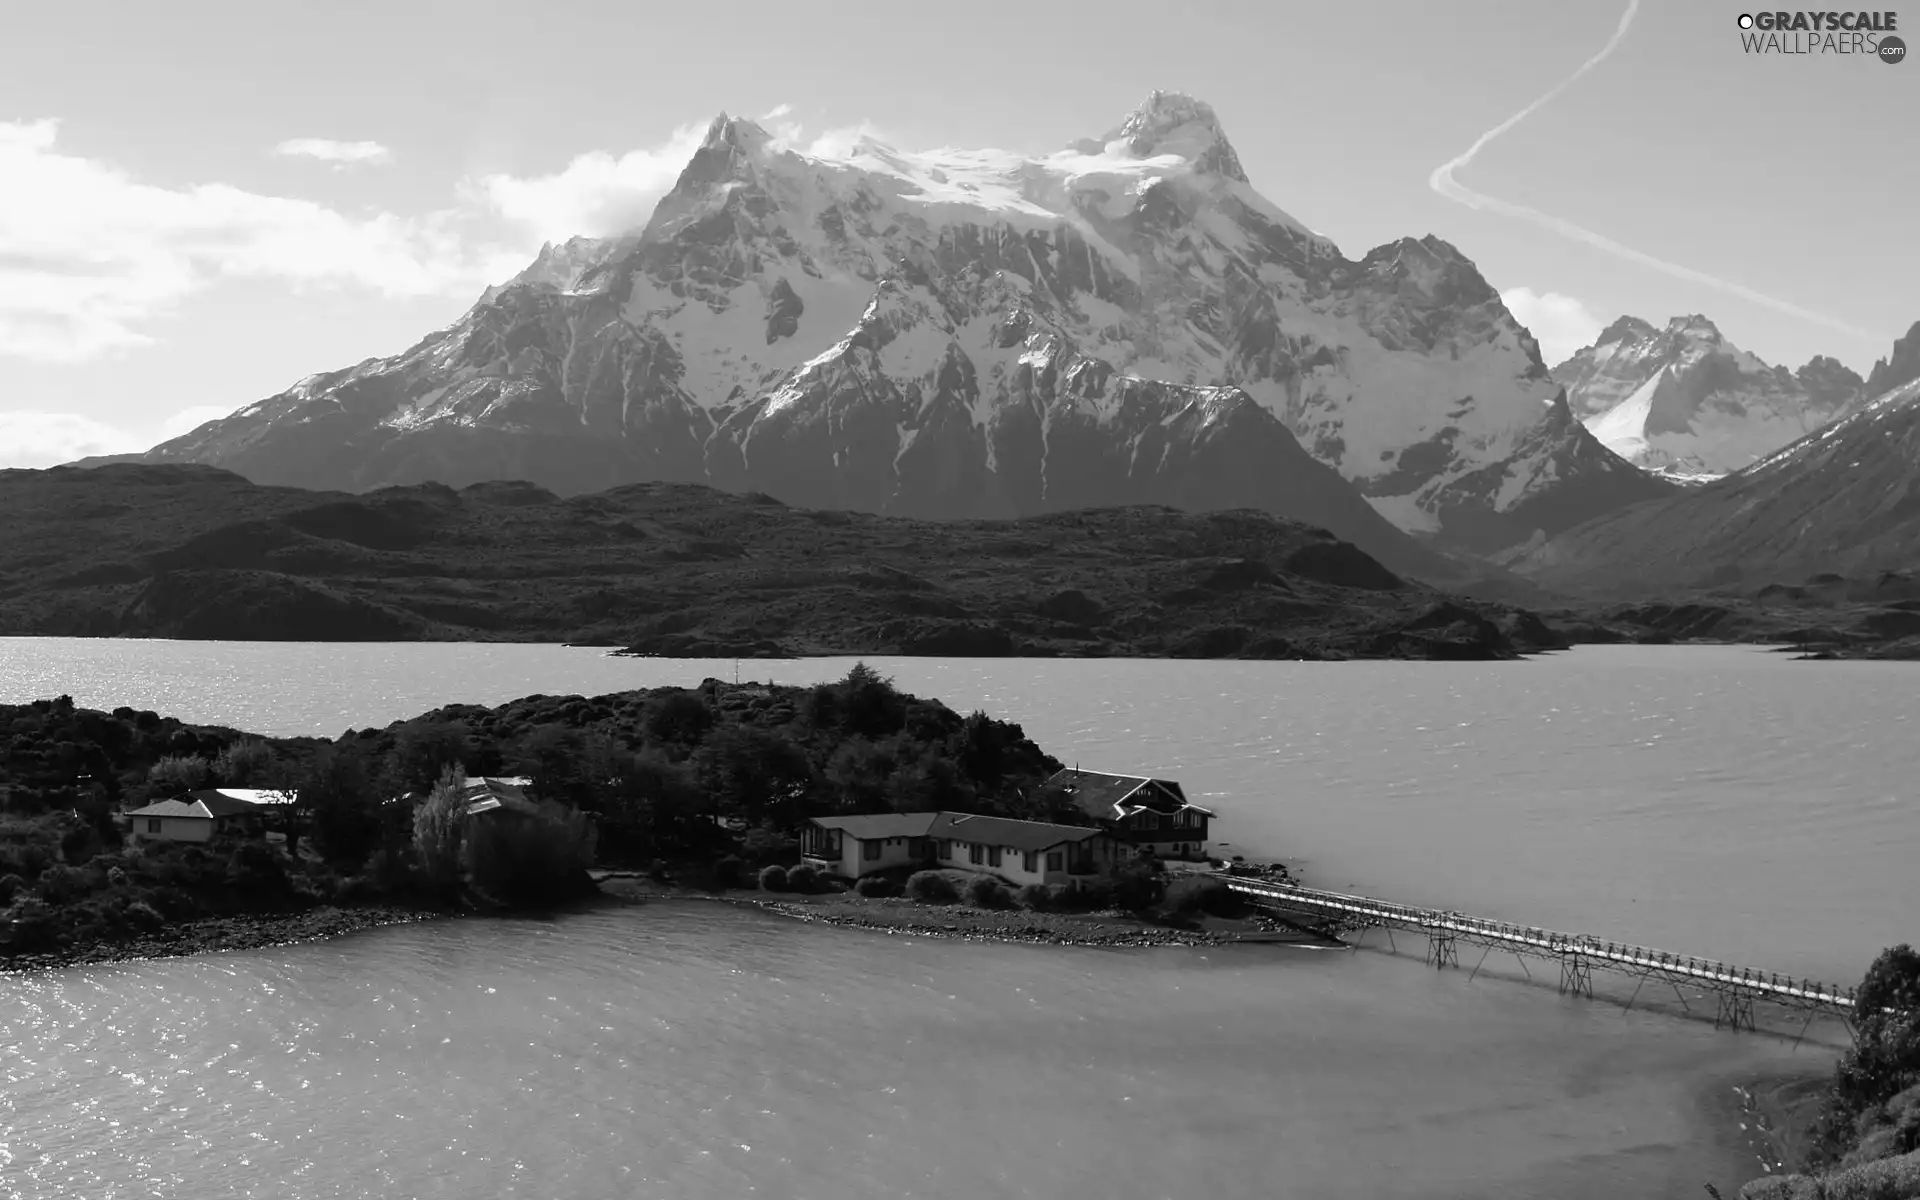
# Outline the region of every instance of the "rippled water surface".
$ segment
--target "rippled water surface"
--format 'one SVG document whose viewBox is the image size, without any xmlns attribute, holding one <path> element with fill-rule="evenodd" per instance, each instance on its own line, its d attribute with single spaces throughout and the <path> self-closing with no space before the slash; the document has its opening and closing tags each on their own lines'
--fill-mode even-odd
<svg viewBox="0 0 1920 1200">
<path fill-rule="evenodd" d="M 1560 998 L 1551 988 L 1422 968 L 1416 957 L 1248 948 L 1101 953 L 934 942 L 791 925 L 725 908 L 675 904 L 534 923 L 472 921 L 384 930 L 317 945 L 0 980 L 0 1196 L 310 1196 L 1697 1196 L 1711 1179 L 1728 1194 L 1752 1163 L 1719 1099 L 1754 1070 L 1830 1063 L 1832 1047 L 1728 1034 L 1666 1015 Z M 881 660 L 904 688 L 1013 719 L 1063 760 L 1175 776 L 1222 814 L 1216 835 L 1241 849 L 1303 860 L 1310 881 L 1851 982 L 1882 945 L 1913 938 L 1920 888 L 1913 664 L 1795 663 L 1753 649 L 1618 647 L 1502 664 Z M 592 650 L 531 646 L 333 646 L 0 639 L 0 700 L 70 693 L 83 706 L 132 705 L 273 734 L 334 734 L 455 701 L 494 703 L 534 692 L 587 694 L 733 674 L 728 663 L 614 659 Z M 847 660 L 741 664 L 741 675 L 806 683 L 843 673 Z"/>
<path fill-rule="evenodd" d="M 1524 987 L 1429 972 L 1405 958 L 1255 948 L 1110 952 L 947 943 L 798 925 L 721 906 L 679 903 L 536 923 L 469 921 L 381 930 L 316 945 L 0 979 L 0 1181 L 6 1197 L 1004 1197 L 1571 1197 L 1693 1195 L 1704 1177 L 1731 1181 L 1743 1161 L 1735 1129 L 1702 1100 L 1734 1072 L 1779 1060 L 1780 1046 Z"/>
</svg>

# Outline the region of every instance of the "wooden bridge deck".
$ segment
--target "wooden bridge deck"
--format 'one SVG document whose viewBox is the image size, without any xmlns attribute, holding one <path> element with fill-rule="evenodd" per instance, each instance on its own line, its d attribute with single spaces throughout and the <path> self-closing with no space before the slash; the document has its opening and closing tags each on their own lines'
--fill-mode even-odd
<svg viewBox="0 0 1920 1200">
<path fill-rule="evenodd" d="M 1818 1011 L 1827 1009 L 1851 1017 L 1855 1008 L 1855 989 L 1625 943 L 1357 896 L 1221 873 L 1214 875 L 1236 891 L 1261 901 L 1368 926 L 1400 927 L 1424 933 L 1435 942 L 1428 959 L 1442 966 L 1451 961 L 1454 938 L 1495 949 L 1559 959 L 1563 964 L 1562 990 L 1592 991 L 1585 974 L 1589 964 L 1608 966 L 1647 978 L 1693 982 L 1734 999 L 1733 1009 L 1723 1004 L 1723 1015 L 1735 1024 L 1752 1026 L 1750 1004 L 1755 998 Z"/>
</svg>

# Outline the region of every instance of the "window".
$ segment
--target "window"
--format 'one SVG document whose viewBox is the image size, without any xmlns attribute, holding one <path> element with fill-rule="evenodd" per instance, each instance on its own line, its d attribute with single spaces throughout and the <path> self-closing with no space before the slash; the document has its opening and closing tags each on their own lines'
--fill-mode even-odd
<svg viewBox="0 0 1920 1200">
<path fill-rule="evenodd" d="M 939 858 L 947 860 L 951 860 L 954 855 L 954 842 L 950 839 L 942 839 L 939 844 Z"/>
<path fill-rule="evenodd" d="M 162 819 L 154 818 L 147 819 L 147 833 L 157 834 L 162 831 Z"/>
<path fill-rule="evenodd" d="M 878 839 L 862 839 L 862 853 L 863 859 L 868 861 L 877 860 L 881 857 L 882 841 Z"/>
<path fill-rule="evenodd" d="M 998 846 L 993 846 L 988 849 L 987 853 L 988 865 L 992 867 L 997 867 L 1001 866 L 1002 860 L 1002 848 Z"/>
<path fill-rule="evenodd" d="M 921 859 L 927 857 L 929 853 L 929 840 L 924 838 L 909 838 L 908 843 L 908 855 L 915 859 Z"/>
<path fill-rule="evenodd" d="M 1064 865 L 1064 853 L 1060 851 L 1049 851 L 1046 857 L 1046 869 L 1050 872 L 1056 872 L 1062 870 Z"/>
<path fill-rule="evenodd" d="M 1025 872 L 1032 873 L 1037 870 L 1037 864 L 1038 856 L 1037 852 L 1029 851 L 1022 853 L 1022 867 Z"/>
<path fill-rule="evenodd" d="M 978 865 L 983 862 L 984 854 L 984 849 L 982 845 L 974 843 L 969 843 L 968 846 L 970 863 Z"/>
</svg>

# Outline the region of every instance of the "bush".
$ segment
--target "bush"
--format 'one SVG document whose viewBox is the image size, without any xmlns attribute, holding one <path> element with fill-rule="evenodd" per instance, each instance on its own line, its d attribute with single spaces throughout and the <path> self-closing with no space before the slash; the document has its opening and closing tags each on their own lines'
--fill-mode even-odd
<svg viewBox="0 0 1920 1200">
<path fill-rule="evenodd" d="M 1016 895 L 1018 903 L 1023 907 L 1035 911 L 1047 911 L 1053 907 L 1053 892 L 1046 884 L 1032 883 L 1021 887 Z"/>
<path fill-rule="evenodd" d="M 921 871 L 915 873 L 907 880 L 905 891 L 908 897 L 918 902 L 932 904 L 952 904 L 960 898 L 952 880 L 940 871 Z"/>
<path fill-rule="evenodd" d="M 1221 880 L 1203 877 L 1188 877 L 1174 881 L 1166 887 L 1165 898 L 1167 908 L 1174 914 L 1184 917 L 1193 917 L 1204 913 L 1216 916 L 1231 916 L 1238 910 L 1233 891 Z"/>
<path fill-rule="evenodd" d="M 5 905 L 10 903 L 18 893 L 26 889 L 28 883 L 20 874 L 7 874 L 0 877 L 0 905 Z"/>
<path fill-rule="evenodd" d="M 380 891 L 373 882 L 363 875 L 355 875 L 342 879 L 334 890 L 333 902 L 343 907 L 362 906 L 374 903 L 380 899 Z"/>
<path fill-rule="evenodd" d="M 1137 913 L 1151 908 L 1160 901 L 1164 893 L 1163 882 L 1146 863 L 1135 863 L 1116 871 L 1112 880 L 1112 900 L 1115 906 L 1125 911 Z"/>
<path fill-rule="evenodd" d="M 967 895 L 971 904 L 982 909 L 1003 909 L 1011 906 L 1013 899 L 1012 894 L 1005 884 L 991 876 L 979 875 L 970 880 L 967 885 Z"/>
<path fill-rule="evenodd" d="M 465 861 L 473 886 L 484 895 L 514 906 L 546 906 L 579 898 L 593 889 L 587 872 L 592 860 L 593 832 L 585 815 L 575 810 L 557 807 L 539 814 L 509 819 L 504 813 L 468 820 L 464 835 Z"/>
<path fill-rule="evenodd" d="M 896 891 L 893 881 L 883 876 L 867 876 L 858 880 L 855 886 L 856 893 L 862 897 L 875 898 L 891 897 Z"/>
<path fill-rule="evenodd" d="M 779 864 L 784 866 L 793 864 L 799 857 L 800 846 L 797 838 L 781 834 L 777 831 L 762 827 L 750 830 L 743 838 L 741 853 L 749 861 L 758 865 Z"/>
<path fill-rule="evenodd" d="M 803 863 L 788 870 L 786 874 L 787 886 L 790 891 L 803 894 L 810 894 L 821 890 L 823 881 L 818 869 L 809 864 Z"/>
<path fill-rule="evenodd" d="M 728 855 L 721 858 L 714 863 L 712 875 L 714 885 L 723 890 L 740 886 L 745 870 L 745 865 L 742 859 L 733 855 Z"/>
<path fill-rule="evenodd" d="M 783 866 L 775 864 L 766 866 L 759 872 L 758 881 L 761 890 L 769 892 L 779 892 L 788 890 L 788 870 Z"/>
<path fill-rule="evenodd" d="M 1075 879 L 1063 885 L 1058 885 L 1052 892 L 1052 902 L 1060 911 L 1081 912 L 1096 911 L 1111 907 L 1113 902 L 1111 886 L 1104 879 Z"/>
<path fill-rule="evenodd" d="M 126 919 L 131 926 L 141 932 L 153 932 L 166 925 L 166 919 L 159 911 L 146 901 L 133 901 L 126 909 Z"/>
<path fill-rule="evenodd" d="M 127 886 L 129 878 L 124 868 L 116 865 L 107 869 L 107 880 L 110 885 L 117 888 Z"/>
</svg>

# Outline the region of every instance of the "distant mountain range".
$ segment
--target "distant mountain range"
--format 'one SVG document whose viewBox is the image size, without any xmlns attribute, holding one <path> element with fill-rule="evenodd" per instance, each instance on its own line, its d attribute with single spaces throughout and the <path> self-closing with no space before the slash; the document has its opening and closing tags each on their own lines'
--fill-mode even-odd
<svg viewBox="0 0 1920 1200">
<path fill-rule="evenodd" d="M 1727 341 L 1712 322 L 1698 314 L 1673 318 L 1663 330 L 1631 315 L 1616 320 L 1596 341 L 1553 369 L 1553 377 L 1567 389 L 1569 407 L 1606 446 L 1641 467 L 1686 482 L 1697 482 L 1734 472 L 1856 410 L 1872 394 L 1865 379 L 1830 357 L 1816 357 L 1796 371 L 1770 365 Z"/>
<path fill-rule="evenodd" d="M 1840 419 L 1734 473 L 1700 487 L 1610 513 L 1507 557 L 1512 566 L 1545 586 L 1588 595 L 1668 595 L 1706 587 L 1753 594 L 1850 577 L 1872 592 L 1883 575 L 1897 584 L 1920 563 L 1920 323 L 1915 324 L 1868 376 L 1863 389 L 1871 396 Z"/>
<path fill-rule="evenodd" d="M 1005 517 L 1147 502 L 1203 510 L 1250 506 L 1327 528 L 1400 572 L 1445 583 L 1471 574 L 1447 548 L 1490 553 L 1674 489 L 1609 452 L 1574 415 L 1528 334 L 1466 257 L 1438 238 L 1404 238 L 1352 259 L 1254 191 L 1211 108 L 1186 96 L 1157 91 L 1113 130 L 1036 159 L 990 151 L 903 152 L 867 139 L 837 155 L 800 154 L 752 122 L 720 116 L 643 230 L 549 246 L 516 278 L 488 291 L 467 315 L 401 354 L 321 374 L 137 456 L 144 461 L 218 464 L 262 483 L 358 491 L 394 484 L 522 479 L 567 496 L 639 481 L 701 482 L 803 505 L 933 518 Z"/>
</svg>

